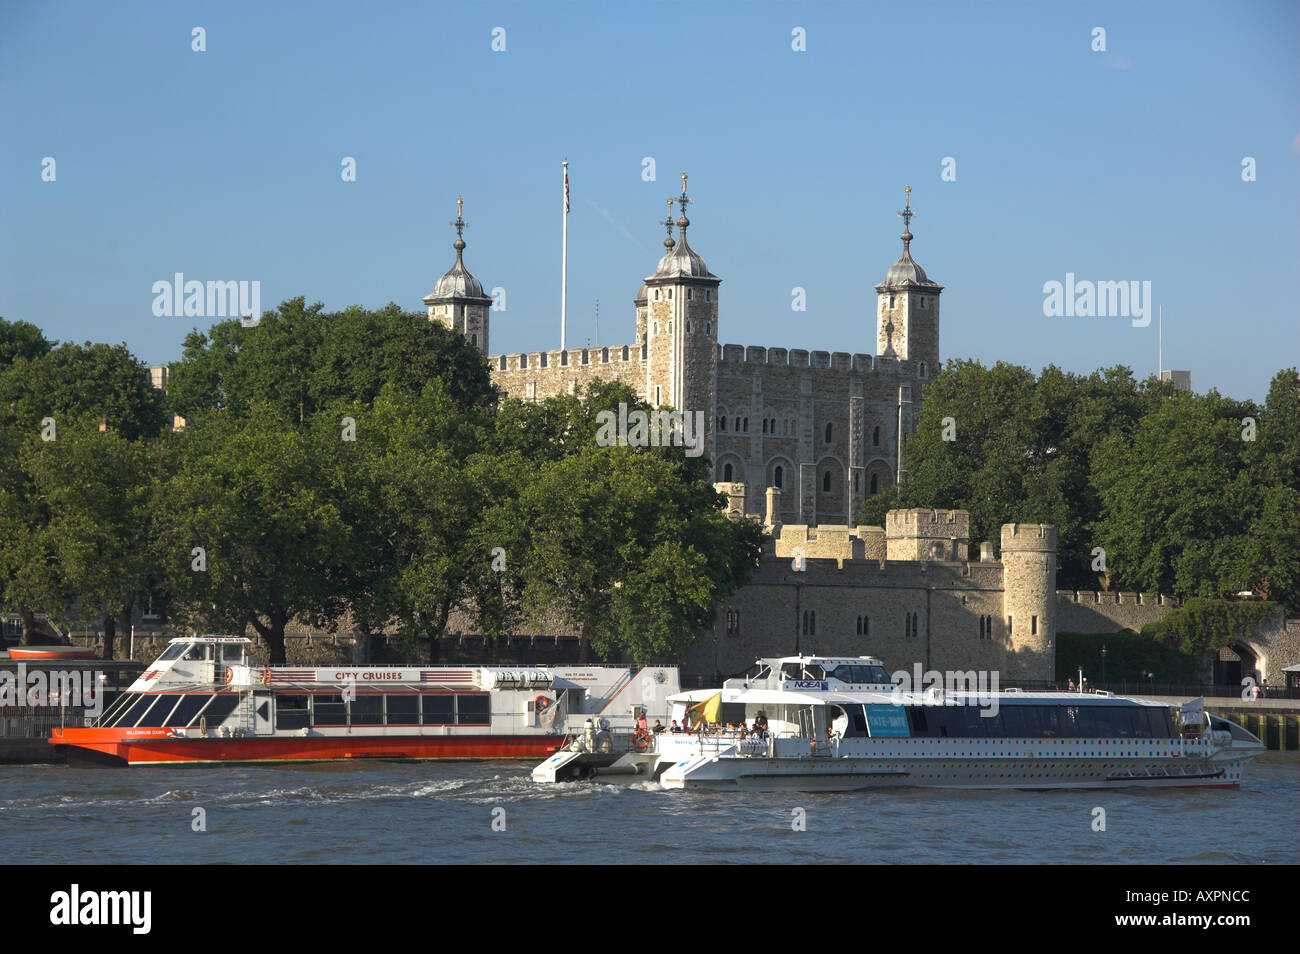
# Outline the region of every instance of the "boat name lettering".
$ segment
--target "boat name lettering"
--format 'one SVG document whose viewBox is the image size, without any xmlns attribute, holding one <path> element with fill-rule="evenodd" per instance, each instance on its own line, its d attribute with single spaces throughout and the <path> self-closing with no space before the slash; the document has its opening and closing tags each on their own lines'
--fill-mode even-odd
<svg viewBox="0 0 1300 954">
<path fill-rule="evenodd" d="M 361 672 L 335 672 L 333 678 L 337 681 L 357 680 L 370 681 L 400 681 L 403 677 L 400 671 Z"/>
</svg>

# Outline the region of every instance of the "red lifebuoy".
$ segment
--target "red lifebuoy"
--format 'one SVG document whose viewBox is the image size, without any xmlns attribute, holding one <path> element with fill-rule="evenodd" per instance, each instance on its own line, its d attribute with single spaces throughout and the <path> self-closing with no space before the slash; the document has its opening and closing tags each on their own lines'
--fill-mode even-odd
<svg viewBox="0 0 1300 954">
<path fill-rule="evenodd" d="M 230 684 L 233 682 L 234 674 L 232 669 L 227 668 L 225 676 L 225 683 Z"/>
<path fill-rule="evenodd" d="M 643 728 L 638 728 L 634 734 L 634 746 L 637 751 L 644 751 L 649 747 L 650 741 L 650 735 L 647 729 Z"/>
<path fill-rule="evenodd" d="M 544 695 L 538 695 L 535 700 L 535 710 L 538 712 L 543 712 L 548 709 L 552 704 L 552 700 L 548 697 Z"/>
</svg>

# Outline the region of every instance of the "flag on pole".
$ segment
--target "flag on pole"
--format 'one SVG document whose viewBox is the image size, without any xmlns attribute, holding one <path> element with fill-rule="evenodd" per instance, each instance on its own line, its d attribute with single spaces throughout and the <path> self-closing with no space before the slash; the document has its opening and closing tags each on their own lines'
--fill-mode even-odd
<svg viewBox="0 0 1300 954">
<path fill-rule="evenodd" d="M 570 202 L 569 179 L 567 171 L 567 162 L 565 163 L 564 178 L 565 208 L 565 213 L 568 214 L 570 210 Z"/>
</svg>

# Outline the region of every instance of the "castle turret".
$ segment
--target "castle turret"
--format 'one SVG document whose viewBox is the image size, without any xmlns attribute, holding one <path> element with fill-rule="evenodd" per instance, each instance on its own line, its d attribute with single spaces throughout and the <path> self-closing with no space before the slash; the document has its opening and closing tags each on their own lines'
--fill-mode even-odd
<svg viewBox="0 0 1300 954">
<path fill-rule="evenodd" d="M 909 363 L 909 371 L 917 380 L 924 380 L 939 372 L 939 303 L 943 286 L 930 280 L 924 270 L 910 255 L 910 220 L 915 214 L 910 208 L 910 186 L 907 186 L 905 209 L 899 213 L 905 222 L 902 257 L 889 269 L 884 280 L 875 286 L 878 296 L 878 333 L 877 352 L 882 357 L 899 359 Z"/>
<path fill-rule="evenodd" d="M 1056 629 L 1056 565 L 1057 531 L 1053 525 L 1010 523 L 1001 527 L 1001 554 L 1004 581 L 1003 590 L 1004 629 L 1015 671 L 1007 673 L 1010 677 L 1049 680 L 1054 677 L 1054 645 Z"/>
<path fill-rule="evenodd" d="M 889 510 L 886 515 L 886 553 L 889 560 L 957 562 L 968 560 L 969 512 L 964 510 L 942 510 L 914 508 L 903 510 Z"/>
<path fill-rule="evenodd" d="M 457 198 L 458 216 L 452 224 L 458 234 L 453 246 L 456 252 L 456 259 L 452 267 L 437 281 L 435 289 L 422 300 L 428 308 L 429 321 L 440 323 L 465 335 L 472 345 L 484 355 L 488 355 L 489 310 L 494 299 L 484 294 L 483 286 L 466 268 L 463 261 L 463 251 L 466 246 L 462 233 L 467 224 L 463 219 L 463 199 Z"/>
<path fill-rule="evenodd" d="M 701 256 L 687 242 L 687 175 L 682 172 L 681 212 L 676 222 L 680 236 L 661 259 L 654 274 L 644 279 L 647 301 L 646 398 L 652 406 L 669 405 L 685 414 L 703 413 L 705 429 L 705 450 L 711 460 L 714 456 L 713 432 L 718 351 L 717 338 L 718 287 L 722 280 L 710 272 Z"/>
</svg>

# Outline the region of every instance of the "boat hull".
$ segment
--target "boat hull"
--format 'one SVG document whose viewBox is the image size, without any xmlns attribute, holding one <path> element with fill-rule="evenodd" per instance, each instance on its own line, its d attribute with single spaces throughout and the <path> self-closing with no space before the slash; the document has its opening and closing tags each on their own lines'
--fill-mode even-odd
<svg viewBox="0 0 1300 954">
<path fill-rule="evenodd" d="M 551 756 L 561 745 L 564 737 L 556 735 L 512 736 L 502 735 L 396 736 L 244 737 L 230 738 L 206 737 L 132 736 L 109 729 L 56 729 L 49 742 L 65 748 L 70 764 L 121 766 L 164 766 L 228 764 L 278 764 L 362 760 L 384 760 L 395 761 L 536 759 Z"/>
<path fill-rule="evenodd" d="M 1043 763 L 953 760 L 941 765 L 929 760 L 879 762 L 867 759 L 707 759 L 671 765 L 658 778 L 666 788 L 739 789 L 750 791 L 853 791 L 900 788 L 931 788 L 985 790 L 1071 790 L 1179 788 L 1239 788 L 1246 759 L 1169 760 L 1130 765 L 1117 762 L 1084 760 Z"/>
</svg>

